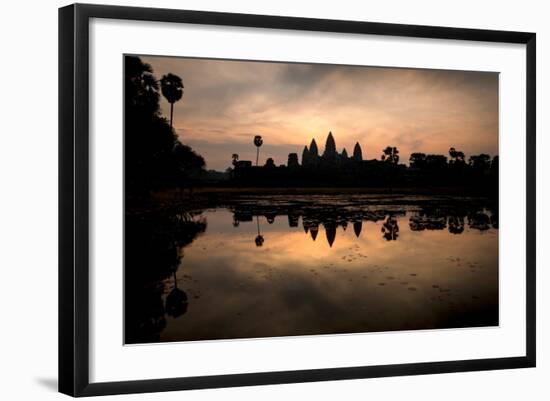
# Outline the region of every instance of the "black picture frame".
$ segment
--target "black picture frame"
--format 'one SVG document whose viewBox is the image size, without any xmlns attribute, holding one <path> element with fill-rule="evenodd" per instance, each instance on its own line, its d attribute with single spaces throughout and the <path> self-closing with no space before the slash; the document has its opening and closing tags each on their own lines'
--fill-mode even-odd
<svg viewBox="0 0 550 401">
<path fill-rule="evenodd" d="M 532 33 L 364 22 L 179 10 L 79 4 L 59 8 L 59 391 L 72 396 L 84 396 L 210 388 L 365 378 L 534 367 L 536 362 L 536 339 L 535 294 L 536 266 L 535 255 L 536 233 L 535 206 L 536 84 L 536 34 Z M 212 25 L 394 36 L 525 44 L 526 48 L 526 183 L 527 187 L 526 234 L 526 356 L 516 357 L 353 367 L 189 377 L 113 382 L 90 383 L 89 376 L 89 142 L 89 23 L 91 18 L 150 21 Z"/>
</svg>

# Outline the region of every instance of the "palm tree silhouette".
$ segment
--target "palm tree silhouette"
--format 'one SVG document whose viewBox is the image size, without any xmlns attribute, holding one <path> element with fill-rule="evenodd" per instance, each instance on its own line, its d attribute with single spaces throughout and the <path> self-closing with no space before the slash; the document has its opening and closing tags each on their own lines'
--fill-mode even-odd
<svg viewBox="0 0 550 401">
<path fill-rule="evenodd" d="M 257 155 L 256 166 L 258 166 L 259 154 L 259 150 L 263 143 L 263 140 L 261 136 L 260 135 L 256 135 L 254 138 L 254 144 L 257 148 Z"/>
<path fill-rule="evenodd" d="M 390 170 L 388 176 L 389 185 L 390 193 L 392 192 L 392 188 L 393 184 L 392 182 L 394 177 L 393 177 L 396 173 L 395 168 L 398 164 L 399 160 L 399 151 L 396 147 L 388 146 L 384 150 L 381 156 L 381 160 L 389 164 Z"/>
<path fill-rule="evenodd" d="M 160 81 L 162 94 L 171 105 L 170 112 L 170 126 L 172 129 L 173 123 L 173 109 L 174 103 L 178 101 L 182 98 L 184 86 L 180 77 L 174 74 L 168 73 L 162 77 Z"/>
</svg>

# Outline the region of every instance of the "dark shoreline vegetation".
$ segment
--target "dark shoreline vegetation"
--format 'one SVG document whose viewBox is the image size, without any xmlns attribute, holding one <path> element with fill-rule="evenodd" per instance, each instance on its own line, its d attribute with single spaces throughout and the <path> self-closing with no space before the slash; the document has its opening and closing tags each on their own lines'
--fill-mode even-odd
<svg viewBox="0 0 550 401">
<path fill-rule="evenodd" d="M 448 157 L 417 152 L 410 155 L 409 165 L 400 164 L 399 150 L 391 145 L 381 151 L 380 160 L 363 160 L 361 147 L 357 142 L 350 157 L 345 149 L 337 153 L 334 136 L 329 132 L 324 151 L 320 153 L 314 140 L 303 149 L 300 162 L 297 152 L 289 154 L 287 164 L 276 166 L 271 157 L 260 167 L 259 157 L 264 138 L 258 135 L 251 138 L 251 146 L 256 146 L 256 162 L 241 160 L 237 154 L 228 155 L 228 169 L 222 172 L 206 170 L 207 160 L 176 137 L 172 124 L 174 105 L 182 98 L 184 87 L 181 78 L 169 73 L 157 80 L 151 68 L 137 57 L 126 56 L 125 63 L 125 343 L 140 343 L 166 341 L 161 335 L 171 320 L 185 316 L 194 303 L 204 302 L 182 285 L 182 279 L 190 286 L 198 280 L 186 273 L 184 257 L 192 244 L 205 236 L 209 226 L 207 214 L 216 221 L 215 211 L 230 212 L 232 217 L 225 234 L 232 238 L 240 228 L 252 229 L 248 252 L 266 250 L 272 240 L 261 231 L 283 226 L 291 230 L 301 229 L 315 243 L 320 230 L 324 231 L 325 245 L 331 247 L 348 227 L 357 239 L 365 235 L 367 224 L 377 224 L 377 240 L 387 243 L 401 243 L 404 233 L 435 232 L 456 238 L 467 236 L 469 231 L 483 233 L 498 229 L 498 156 L 472 155 L 467 161 L 463 152 L 450 148 Z M 487 326 L 498 324 L 498 287 L 497 295 L 472 308 L 470 315 L 460 308 L 450 316 L 444 315 L 445 309 L 438 310 L 438 318 L 427 323 L 366 327 L 313 328 L 309 334 L 387 330 Z M 219 332 L 188 340 L 244 337 Z M 163 117 L 159 104 L 161 94 L 170 104 L 170 118 Z M 437 297 L 449 296 L 449 289 Z M 341 306 L 326 304 L 329 309 Z"/>
</svg>

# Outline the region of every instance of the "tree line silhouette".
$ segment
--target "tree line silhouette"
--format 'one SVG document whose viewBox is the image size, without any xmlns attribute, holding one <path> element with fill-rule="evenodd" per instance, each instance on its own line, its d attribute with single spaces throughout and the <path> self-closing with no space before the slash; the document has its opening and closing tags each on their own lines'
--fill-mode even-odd
<svg viewBox="0 0 550 401">
<path fill-rule="evenodd" d="M 250 161 L 240 159 L 238 154 L 232 153 L 232 167 L 228 169 L 229 177 L 227 185 L 284 187 L 288 186 L 303 187 L 387 187 L 391 190 L 396 187 L 418 188 L 443 186 L 450 187 L 475 188 L 489 195 L 496 195 L 498 191 L 498 155 L 492 158 L 487 154 L 471 155 L 467 161 L 464 153 L 451 147 L 447 156 L 443 155 L 413 152 L 410 156 L 408 165 L 400 163 L 400 152 L 396 146 L 388 146 L 381 151 L 380 159 L 364 160 L 360 144 L 356 143 L 351 157 L 345 148 L 338 152 L 333 134 L 329 131 L 323 153 L 320 153 L 315 138 L 303 149 L 300 163 L 297 153 L 289 153 L 287 164 L 276 165 L 270 156 L 262 167 L 258 165 L 259 148 L 263 143 L 262 136 L 255 136 L 254 143 L 257 148 L 256 166 Z"/>
</svg>

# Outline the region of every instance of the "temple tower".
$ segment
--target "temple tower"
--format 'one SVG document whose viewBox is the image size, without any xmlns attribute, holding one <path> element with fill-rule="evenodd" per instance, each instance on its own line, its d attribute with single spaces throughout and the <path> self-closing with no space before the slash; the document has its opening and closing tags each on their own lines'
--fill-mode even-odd
<svg viewBox="0 0 550 401">
<path fill-rule="evenodd" d="M 331 159 L 335 158 L 337 153 L 336 152 L 336 146 L 334 138 L 331 131 L 329 134 L 326 141 L 325 148 L 323 155 L 324 158 Z"/>
<path fill-rule="evenodd" d="M 356 161 L 361 161 L 363 160 L 361 147 L 360 146 L 358 142 L 357 142 L 354 147 L 352 159 Z"/>
</svg>

